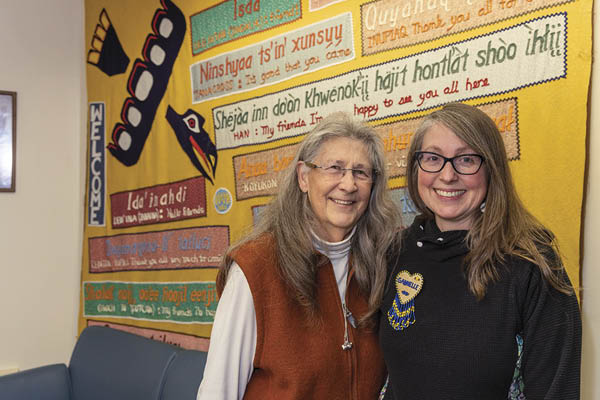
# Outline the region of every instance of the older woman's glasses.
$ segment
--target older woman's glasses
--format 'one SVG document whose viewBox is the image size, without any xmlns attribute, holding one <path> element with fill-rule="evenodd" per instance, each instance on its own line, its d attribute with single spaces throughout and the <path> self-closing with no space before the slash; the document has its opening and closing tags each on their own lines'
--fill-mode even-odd
<svg viewBox="0 0 600 400">
<path fill-rule="evenodd" d="M 463 154 L 448 158 L 433 152 L 419 151 L 414 153 L 420 168 L 425 172 L 434 173 L 440 172 L 443 168 L 449 161 L 456 172 L 463 175 L 472 175 L 477 173 L 485 160 L 483 156 L 476 154 Z"/>
<path fill-rule="evenodd" d="M 319 166 L 315 164 L 310 162 L 304 161 L 305 165 L 313 169 L 321 169 L 325 175 L 333 179 L 337 179 L 341 180 L 344 176 L 347 171 L 351 171 L 354 179 L 358 181 L 365 182 L 373 182 L 375 178 L 377 173 L 377 169 L 355 168 L 343 168 L 340 166 L 335 164 L 328 166 Z"/>
</svg>

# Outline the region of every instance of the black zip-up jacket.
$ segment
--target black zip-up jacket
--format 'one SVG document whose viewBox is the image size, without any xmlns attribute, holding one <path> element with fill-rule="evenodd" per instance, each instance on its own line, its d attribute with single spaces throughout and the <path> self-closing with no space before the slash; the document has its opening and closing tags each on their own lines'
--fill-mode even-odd
<svg viewBox="0 0 600 400">
<path fill-rule="evenodd" d="M 489 284 L 485 298 L 479 302 L 468 288 L 462 261 L 468 252 L 464 241 L 467 231 L 440 232 L 434 221 L 418 217 L 405 235 L 400 252 L 392 255 L 389 263 L 387 284 L 381 311 L 379 336 L 389 374 L 389 383 L 384 400 L 397 399 L 422 400 L 465 399 L 482 400 L 507 399 L 517 359 L 517 333 L 523 338 L 521 372 L 526 400 L 547 399 L 565 400 L 580 399 L 581 318 L 576 296 L 560 293 L 549 285 L 536 265 L 517 257 L 507 256 L 505 265 L 498 268 L 501 277 L 498 282 Z M 423 280 L 419 286 L 419 273 Z M 413 297 L 420 285 L 420 291 Z"/>
</svg>

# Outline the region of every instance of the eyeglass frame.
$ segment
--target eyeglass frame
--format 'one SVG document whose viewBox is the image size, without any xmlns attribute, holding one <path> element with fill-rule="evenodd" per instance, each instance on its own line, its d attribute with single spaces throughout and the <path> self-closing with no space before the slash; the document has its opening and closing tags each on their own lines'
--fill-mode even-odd
<svg viewBox="0 0 600 400">
<path fill-rule="evenodd" d="M 337 168 L 341 174 L 339 178 L 341 180 L 345 175 L 347 171 L 351 171 L 353 179 L 354 179 L 360 182 L 371 183 L 375 182 L 375 180 L 379 172 L 376 168 L 370 168 L 372 175 L 364 180 L 356 177 L 355 172 L 364 172 L 369 169 L 364 170 L 355 168 L 343 168 L 335 164 L 328 166 L 324 167 L 308 161 L 302 161 L 305 165 L 312 169 L 320 169 L 325 172 L 329 169 L 333 167 Z"/>
<path fill-rule="evenodd" d="M 473 175 L 477 174 L 486 160 L 483 156 L 479 154 L 473 153 L 460 154 L 453 157 L 448 158 L 444 156 L 434 152 L 426 151 L 417 151 L 414 153 L 418 165 L 423 172 L 434 173 L 438 173 L 444 169 L 446 163 L 450 162 L 451 165 L 455 172 L 461 175 Z M 466 173 L 458 171 L 458 170 L 454 164 L 454 160 L 466 156 L 473 156 L 479 158 L 481 161 L 476 171 L 471 173 Z M 421 161 L 420 156 L 423 154 L 433 154 L 443 159 L 444 161 L 439 169 L 435 171 L 431 171 L 427 170 L 421 165 Z"/>
</svg>

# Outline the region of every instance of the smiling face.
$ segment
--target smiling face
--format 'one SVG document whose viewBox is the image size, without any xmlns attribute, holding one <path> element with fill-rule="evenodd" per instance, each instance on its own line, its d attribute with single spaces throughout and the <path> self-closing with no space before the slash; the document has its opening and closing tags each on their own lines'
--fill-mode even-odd
<svg viewBox="0 0 600 400">
<path fill-rule="evenodd" d="M 368 205 L 371 191 L 372 183 L 355 179 L 350 171 L 346 171 L 342 179 L 330 176 L 320 168 L 311 169 L 301 161 L 297 164 L 298 182 L 301 190 L 307 194 L 310 205 L 316 217 L 315 232 L 321 239 L 331 242 L 341 241 L 351 230 L 365 211 Z M 367 147 L 359 140 L 347 138 L 333 138 L 324 143 L 316 157 L 311 162 L 322 167 L 336 165 L 342 168 L 352 168 L 371 169 Z"/>
<path fill-rule="evenodd" d="M 454 170 L 450 162 L 448 162 L 440 172 L 434 173 L 425 172 L 418 167 L 418 192 L 425 205 L 434 213 L 437 225 L 441 231 L 456 230 L 467 230 L 471 228 L 477 214 L 481 212 L 479 207 L 486 197 L 488 181 L 485 162 L 475 175 L 461 175 Z M 421 151 L 435 152 L 448 158 L 463 154 L 477 153 L 443 124 L 435 123 L 427 131 L 424 135 Z"/>
</svg>

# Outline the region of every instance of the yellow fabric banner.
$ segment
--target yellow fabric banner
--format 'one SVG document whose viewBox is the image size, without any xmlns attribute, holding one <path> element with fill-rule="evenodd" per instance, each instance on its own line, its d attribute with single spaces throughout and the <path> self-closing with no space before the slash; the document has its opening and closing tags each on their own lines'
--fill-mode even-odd
<svg viewBox="0 0 600 400">
<path fill-rule="evenodd" d="M 297 143 L 323 116 L 342 109 L 373 125 L 384 140 L 390 173 L 389 186 L 408 226 L 416 212 L 404 188 L 407 144 L 423 116 L 450 101 L 463 101 L 481 108 L 494 119 L 503 135 L 519 193 L 526 206 L 558 237 L 571 281 L 579 288 L 581 210 L 584 178 L 588 88 L 591 63 L 591 1 L 547 0 L 185 0 L 129 0 L 125 2 L 85 0 L 85 30 L 87 50 L 88 135 L 87 180 L 79 329 L 95 324 L 109 325 L 188 348 L 206 349 L 217 302 L 215 276 L 225 249 L 251 228 L 278 187 L 280 175 L 293 158 Z"/>
</svg>

